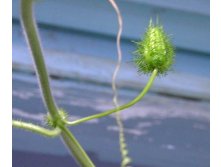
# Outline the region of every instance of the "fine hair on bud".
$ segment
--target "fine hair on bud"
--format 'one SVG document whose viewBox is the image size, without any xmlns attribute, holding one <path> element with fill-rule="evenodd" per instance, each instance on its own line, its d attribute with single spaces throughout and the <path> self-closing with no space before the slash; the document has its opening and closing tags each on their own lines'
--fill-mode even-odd
<svg viewBox="0 0 221 167">
<path fill-rule="evenodd" d="M 137 50 L 135 51 L 135 55 L 133 60 L 138 68 L 138 72 L 143 74 L 147 74 L 152 73 L 154 69 L 158 69 L 158 74 L 166 74 L 168 70 L 170 70 L 172 65 L 174 61 L 174 48 L 168 36 L 165 32 L 163 28 L 164 27 L 158 24 L 160 23 L 154 24 L 151 19 L 150 22 L 142 40 L 138 42 L 136 42 L 137 46 Z"/>
</svg>

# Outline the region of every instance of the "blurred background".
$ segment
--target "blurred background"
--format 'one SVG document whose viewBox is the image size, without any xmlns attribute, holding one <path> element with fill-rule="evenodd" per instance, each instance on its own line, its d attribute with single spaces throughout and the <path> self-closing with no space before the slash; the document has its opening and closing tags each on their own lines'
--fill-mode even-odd
<svg viewBox="0 0 221 167">
<path fill-rule="evenodd" d="M 172 0 L 116 0 L 123 17 L 123 30 L 122 39 L 123 63 L 117 79 L 117 83 L 119 90 L 119 103 L 123 104 L 133 99 L 145 85 L 149 76 L 138 75 L 136 68 L 133 64 L 132 59 L 135 46 L 133 42 L 141 39 L 149 23 L 149 19 L 158 17 L 176 48 L 176 59 L 172 70 L 164 77 L 157 78 L 151 90 L 140 103 L 122 112 L 122 119 L 124 123 L 126 140 L 128 145 L 129 153 L 133 161 L 131 166 L 142 167 L 209 167 L 209 129 L 210 121 L 209 106 L 210 94 L 209 90 L 210 64 L 210 44 L 209 40 L 210 22 L 209 0 L 188 0 L 184 1 Z M 107 0 L 44 0 L 36 1 L 35 12 L 47 66 L 51 77 L 51 85 L 57 104 L 68 112 L 72 120 L 104 111 L 113 107 L 112 99 L 111 78 L 117 58 L 116 45 L 115 41 L 118 27 L 116 14 Z M 19 20 L 19 0 L 13 0 L 13 40 L 13 118 L 44 125 L 45 110 L 38 87 L 31 56 L 24 38 Z M 13 129 L 13 167 L 29 166 L 38 167 L 64 166 L 69 167 L 76 166 L 59 138 L 50 139 L 18 129 Z M 119 152 L 118 131 L 114 115 L 110 116 L 70 128 L 98 167 L 113 167 L 120 166 L 121 157 Z"/>
</svg>

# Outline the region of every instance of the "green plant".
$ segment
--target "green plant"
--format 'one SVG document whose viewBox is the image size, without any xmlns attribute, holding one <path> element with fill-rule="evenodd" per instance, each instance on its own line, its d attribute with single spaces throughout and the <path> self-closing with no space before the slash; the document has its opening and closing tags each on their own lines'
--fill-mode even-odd
<svg viewBox="0 0 221 167">
<path fill-rule="evenodd" d="M 163 74 L 170 68 L 173 62 L 173 57 L 174 55 L 173 48 L 168 38 L 164 32 L 162 27 L 158 25 L 153 25 L 151 21 L 143 40 L 137 43 L 137 48 L 136 55 L 134 59 L 135 64 L 138 66 L 138 71 L 146 74 L 151 73 L 148 81 L 146 85 L 137 97 L 136 97 L 131 101 L 123 105 L 119 106 L 117 102 L 117 94 L 116 92 L 113 99 L 115 106 L 115 108 L 105 111 L 101 113 L 82 118 L 72 122 L 68 121 L 68 114 L 63 110 L 58 108 L 55 102 L 51 92 L 50 84 L 41 46 L 33 14 L 33 0 L 21 0 L 21 20 L 27 42 L 29 45 L 33 58 L 41 92 L 44 103 L 47 110 L 47 114 L 46 121 L 49 129 L 21 121 L 13 120 L 12 123 L 13 127 L 23 129 L 49 137 L 53 137 L 60 136 L 78 164 L 83 167 L 93 167 L 95 166 L 87 154 L 77 140 L 74 135 L 69 129 L 68 126 L 74 126 L 92 119 L 101 118 L 120 111 L 132 106 L 141 100 L 149 90 L 152 85 L 154 80 L 158 74 Z M 125 166 L 131 161 L 128 157 L 123 132 L 123 127 L 119 116 L 117 116 L 117 120 L 118 124 L 121 128 L 120 139 L 123 161 L 121 166 Z M 112 86 L 114 91 L 116 90 L 115 80 L 117 72 L 120 67 L 119 65 L 113 77 L 113 82 Z M 121 55 L 119 47 L 121 31 L 118 36 L 118 55 Z M 122 58 L 118 58 L 118 63 L 120 64 Z M 115 3 L 112 5 L 116 7 Z"/>
</svg>

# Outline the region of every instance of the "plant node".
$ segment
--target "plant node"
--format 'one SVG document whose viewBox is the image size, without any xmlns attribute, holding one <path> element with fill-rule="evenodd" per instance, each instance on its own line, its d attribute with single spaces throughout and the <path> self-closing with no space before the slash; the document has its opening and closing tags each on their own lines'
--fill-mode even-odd
<svg viewBox="0 0 221 167">
<path fill-rule="evenodd" d="M 55 127 L 59 126 L 59 124 L 64 124 L 64 123 L 68 116 L 67 111 L 66 113 L 63 109 L 59 109 L 58 113 L 59 113 L 60 118 L 55 120 L 53 119 L 49 113 L 47 115 L 45 119 L 46 124 L 50 127 L 56 128 Z"/>
</svg>

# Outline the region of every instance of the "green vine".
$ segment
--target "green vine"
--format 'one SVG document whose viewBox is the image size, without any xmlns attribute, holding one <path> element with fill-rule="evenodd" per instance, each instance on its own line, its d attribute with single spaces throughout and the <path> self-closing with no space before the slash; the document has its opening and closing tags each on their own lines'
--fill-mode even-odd
<svg viewBox="0 0 221 167">
<path fill-rule="evenodd" d="M 34 62 L 37 75 L 39 80 L 39 84 L 43 99 L 46 107 L 49 113 L 53 127 L 60 130 L 61 136 L 65 144 L 70 151 L 77 162 L 80 166 L 85 167 L 93 167 L 95 166 L 89 157 L 70 131 L 65 125 L 64 119 L 60 114 L 53 97 L 51 92 L 48 74 L 45 64 L 39 38 L 38 33 L 36 29 L 37 26 L 32 12 L 33 8 L 33 0 L 21 0 L 21 22 L 23 27 L 27 42 L 29 45 L 32 55 Z M 43 134 L 39 132 L 50 132 L 43 129 L 32 124 L 32 126 L 20 126 L 20 128 Z M 27 125 L 26 123 L 20 122 L 21 125 Z M 14 124 L 13 125 L 14 127 L 18 127 Z"/>
<path fill-rule="evenodd" d="M 68 125 L 77 125 L 79 124 L 90 120 L 104 117 L 117 112 L 123 110 L 132 106 L 141 100 L 149 90 L 150 89 L 152 85 L 154 80 L 156 77 L 158 73 L 158 71 L 156 68 L 152 73 L 145 87 L 144 88 L 137 97 L 136 97 L 131 101 L 125 104 L 120 106 L 117 108 L 112 109 L 102 112 L 98 114 L 93 115 L 83 118 L 77 120 L 72 122 L 66 121 L 64 122 Z"/>
<path fill-rule="evenodd" d="M 31 124 L 33 123 L 28 123 L 21 121 L 13 120 L 12 123 L 13 127 L 14 127 L 27 130 L 28 131 L 42 135 L 48 137 L 54 137 L 58 136 L 61 132 L 60 128 L 55 128 L 51 130 L 41 127 L 37 125 Z"/>
<path fill-rule="evenodd" d="M 153 26 L 151 23 L 143 41 L 138 43 L 138 47 L 134 61 L 138 67 L 138 70 L 143 73 L 151 73 L 148 81 L 146 85 L 137 97 L 136 97 L 131 101 L 125 104 L 120 106 L 116 105 L 116 108 L 111 109 L 98 114 L 93 115 L 82 118 L 72 122 L 68 121 L 68 117 L 65 111 L 58 108 L 54 99 L 51 92 L 50 84 L 46 66 L 45 63 L 40 41 L 37 30 L 37 26 L 33 14 L 33 0 L 21 0 L 21 21 L 24 31 L 28 45 L 29 45 L 35 66 L 35 70 L 38 78 L 43 101 L 47 110 L 47 118 L 46 116 L 47 125 L 52 129 L 48 129 L 34 124 L 21 121 L 13 120 L 11 125 L 15 128 L 19 128 L 48 137 L 52 137 L 61 136 L 62 139 L 72 155 L 78 164 L 83 167 L 93 167 L 95 166 L 87 154 L 68 127 L 69 126 L 77 125 L 84 122 L 94 119 L 101 118 L 120 111 L 130 107 L 140 101 L 150 89 L 157 75 L 165 73 L 170 67 L 173 61 L 173 50 L 169 40 L 164 32 L 162 27 L 157 26 Z M 121 147 L 122 153 L 126 158 L 127 152 L 125 148 L 125 143 L 124 139 L 123 132 L 120 132 L 120 139 L 122 144 Z M 122 166 L 128 164 L 129 160 L 128 162 L 123 162 Z"/>
</svg>

